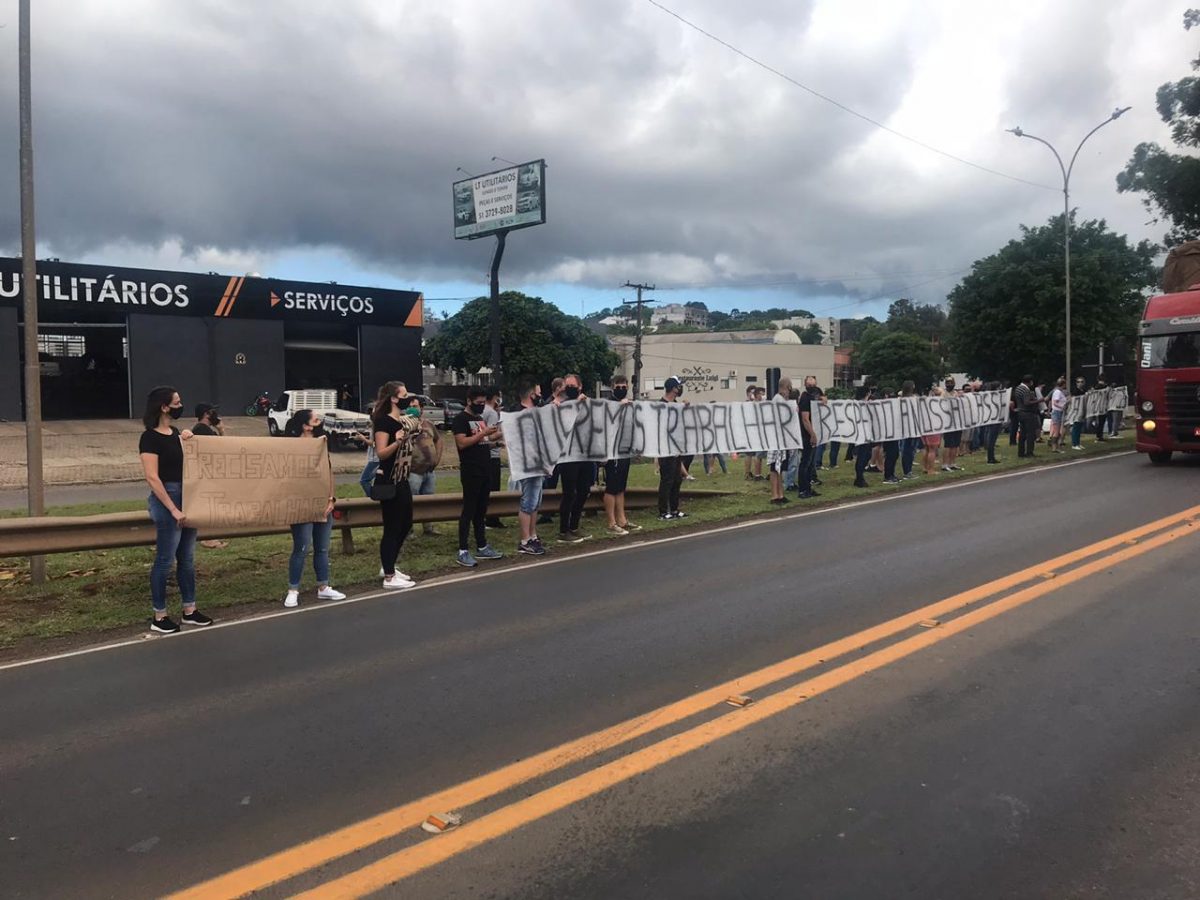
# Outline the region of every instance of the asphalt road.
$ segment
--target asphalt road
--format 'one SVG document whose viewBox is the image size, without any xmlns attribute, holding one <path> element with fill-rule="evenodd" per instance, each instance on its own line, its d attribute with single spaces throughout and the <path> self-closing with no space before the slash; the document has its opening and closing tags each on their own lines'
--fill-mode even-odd
<svg viewBox="0 0 1200 900">
<path fill-rule="evenodd" d="M 523 783 L 502 780 L 445 836 L 373 824 L 383 841 L 314 869 L 321 842 L 272 866 L 285 880 L 261 896 L 287 896 L 332 882 L 354 896 L 355 872 L 417 872 L 379 891 L 379 897 L 836 897 L 1179 897 L 1200 897 L 1200 635 L 1196 583 L 1200 528 L 1181 525 L 1164 540 L 1115 541 L 1083 576 L 1039 563 L 1200 504 L 1200 464 L 1153 469 L 1141 457 L 1121 456 L 747 527 L 427 586 L 414 591 L 0 671 L 0 893 L 7 897 L 149 897 L 183 888 L 645 713 L 661 711 L 631 743 L 611 747 L 596 736 L 565 766 Z M 752 691 L 752 706 L 706 705 L 676 721 L 661 709 L 672 702 L 1028 567 L 1037 573 L 1020 583 L 1034 597 L 956 631 L 951 613 L 935 629 L 908 628 L 896 640 L 929 642 L 873 670 L 867 655 L 901 647 L 881 638 L 862 652 Z M 715 736 L 680 754 L 667 746 L 711 727 Z M 770 706 L 815 672 L 804 702 Z M 407 862 L 423 853 L 447 856 L 426 868 Z M 719 730 L 738 716 L 760 716 L 731 732 Z M 613 778 L 603 790 L 586 787 L 606 772 Z M 637 759 L 657 758 L 631 777 Z"/>
</svg>

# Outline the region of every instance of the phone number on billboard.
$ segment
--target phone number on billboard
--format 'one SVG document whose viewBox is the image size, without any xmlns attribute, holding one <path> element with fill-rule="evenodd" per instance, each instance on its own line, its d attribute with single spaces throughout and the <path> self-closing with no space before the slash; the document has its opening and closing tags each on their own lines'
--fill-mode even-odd
<svg viewBox="0 0 1200 900">
<path fill-rule="evenodd" d="M 509 215 L 513 214 L 514 208 L 512 204 L 506 204 L 489 207 L 482 210 L 479 215 L 479 219 L 484 220 L 504 215 Z"/>
</svg>

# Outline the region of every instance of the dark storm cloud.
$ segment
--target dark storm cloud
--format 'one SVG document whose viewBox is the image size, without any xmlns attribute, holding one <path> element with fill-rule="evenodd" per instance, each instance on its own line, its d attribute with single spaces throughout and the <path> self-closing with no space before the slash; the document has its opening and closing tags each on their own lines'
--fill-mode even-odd
<svg viewBox="0 0 1200 900">
<path fill-rule="evenodd" d="M 167 6 L 146 0 L 79 7 L 64 0 L 46 0 L 35 8 L 35 115 L 40 239 L 62 256 L 79 256 L 116 242 L 270 252 L 305 246 L 338 247 L 366 264 L 416 278 L 475 278 L 485 270 L 491 243 L 452 241 L 449 186 L 458 165 L 473 173 L 500 166 L 489 157 L 548 159 L 548 224 L 512 240 L 505 264 L 509 276 L 609 285 L 631 277 L 734 283 L 795 278 L 799 294 L 870 295 L 855 278 L 872 273 L 898 289 L 974 250 L 989 251 L 1013 234 L 1020 215 L 1053 213 L 1053 195 L 946 166 L 945 190 L 888 202 L 898 180 L 911 180 L 900 163 L 869 161 L 857 172 L 844 161 L 875 135 L 874 130 L 717 46 L 641 0 L 570 4 L 527 1 L 500 5 L 348 2 L 324 6 L 214 0 Z M 901 33 L 881 51 L 813 37 L 813 2 L 738 4 L 691 0 L 680 11 L 880 121 L 897 111 L 911 86 L 921 47 Z M 1113 77 L 1104 62 L 1112 26 L 1100 16 L 1081 25 L 1071 14 L 1089 7 L 1065 3 L 1011 81 L 1007 111 L 1029 122 L 1058 115 L 1046 82 L 1060 83 L 1073 108 L 1106 107 Z M 17 213 L 15 178 L 0 180 L 0 244 L 16 245 Z M 0 119 L 0 167 L 15 170 L 15 116 Z M 1020 146 L 1008 149 L 1013 168 L 1049 179 Z M 1056 55 L 1049 52 L 1073 31 L 1087 44 Z M 0 32 L 5 57 L 15 58 L 15 27 Z M 4 108 L 15 109 L 15 84 L 0 84 Z"/>
</svg>

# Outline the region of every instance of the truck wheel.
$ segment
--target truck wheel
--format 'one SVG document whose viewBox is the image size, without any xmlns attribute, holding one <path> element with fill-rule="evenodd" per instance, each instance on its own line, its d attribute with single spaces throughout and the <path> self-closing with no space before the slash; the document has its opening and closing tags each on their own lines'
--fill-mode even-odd
<svg viewBox="0 0 1200 900">
<path fill-rule="evenodd" d="M 1172 456 L 1172 451 L 1156 451 L 1148 453 L 1151 463 L 1158 466 L 1169 464 Z"/>
<path fill-rule="evenodd" d="M 273 419 L 268 419 L 268 429 L 269 435 L 273 437 L 279 435 L 279 429 L 277 425 Z"/>
</svg>

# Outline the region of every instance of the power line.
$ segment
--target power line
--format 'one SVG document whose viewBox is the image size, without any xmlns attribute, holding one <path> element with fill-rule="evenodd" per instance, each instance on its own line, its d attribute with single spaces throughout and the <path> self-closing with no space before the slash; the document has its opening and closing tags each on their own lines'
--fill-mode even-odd
<svg viewBox="0 0 1200 900">
<path fill-rule="evenodd" d="M 844 112 L 917 146 L 952 160 L 990 174 L 1027 185 L 1057 191 L 1061 189 L 1018 177 L 978 164 L 898 131 L 802 83 L 783 72 L 756 58 L 716 35 L 706 30 L 655 0 L 646 0 L 649 4 L 673 17 L 685 25 L 757 66 L 799 88 L 813 96 L 836 107 Z"/>
</svg>

